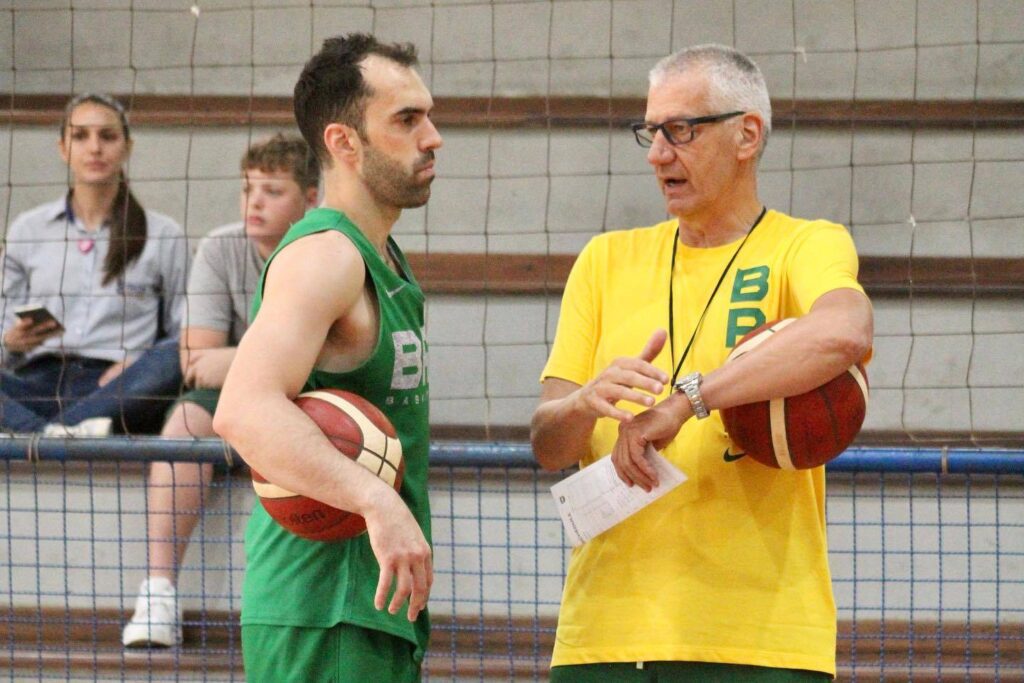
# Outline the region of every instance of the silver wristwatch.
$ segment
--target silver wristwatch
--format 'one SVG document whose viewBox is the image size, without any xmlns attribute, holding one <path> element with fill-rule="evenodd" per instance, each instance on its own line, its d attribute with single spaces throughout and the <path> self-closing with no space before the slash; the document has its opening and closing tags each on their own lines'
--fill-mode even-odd
<svg viewBox="0 0 1024 683">
<path fill-rule="evenodd" d="M 691 404 L 695 417 L 699 419 L 704 419 L 709 417 L 709 413 L 701 395 L 700 389 L 703 379 L 701 372 L 694 372 L 685 376 L 676 382 L 673 386 L 674 389 L 684 394 Z"/>
</svg>

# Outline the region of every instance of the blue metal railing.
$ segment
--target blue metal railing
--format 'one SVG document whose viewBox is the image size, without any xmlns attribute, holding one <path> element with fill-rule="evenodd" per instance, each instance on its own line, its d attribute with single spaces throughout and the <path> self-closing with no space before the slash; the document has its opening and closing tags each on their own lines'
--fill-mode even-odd
<svg viewBox="0 0 1024 683">
<path fill-rule="evenodd" d="M 45 438 L 36 435 L 0 438 L 0 461 L 113 461 L 161 461 L 227 463 L 238 462 L 240 458 L 219 439 L 173 439 L 157 437 Z M 1024 474 L 1024 451 L 1004 449 L 923 447 L 903 448 L 852 447 L 826 466 L 829 472 L 886 472 L 952 474 Z M 437 441 L 431 444 L 430 456 L 432 465 L 448 467 L 501 467 L 531 469 L 536 467 L 530 444 L 518 442 Z"/>
</svg>

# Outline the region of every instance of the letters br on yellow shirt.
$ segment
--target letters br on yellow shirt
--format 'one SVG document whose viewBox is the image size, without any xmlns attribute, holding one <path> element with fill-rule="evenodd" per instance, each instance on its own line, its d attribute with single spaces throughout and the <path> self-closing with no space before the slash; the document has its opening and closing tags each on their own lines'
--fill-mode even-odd
<svg viewBox="0 0 1024 683">
<path fill-rule="evenodd" d="M 663 454 L 690 479 L 671 493 L 573 552 L 560 611 L 552 665 L 639 661 L 706 661 L 835 672 L 836 614 L 828 562 L 824 514 L 825 485 L 823 468 L 788 473 L 767 468 L 732 451 L 717 410 L 708 420 L 689 420 Z M 638 354 L 654 329 L 667 327 L 670 280 L 674 289 L 674 359 L 667 344 L 653 364 L 671 374 L 708 302 L 708 297 L 740 242 L 702 250 L 679 244 L 674 273 L 669 272 L 677 225 L 673 219 L 652 227 L 597 235 L 581 252 L 567 283 L 553 349 L 542 375 L 584 384 L 620 356 Z M 820 295 L 838 288 L 862 289 L 857 280 L 857 255 L 845 227 L 824 221 L 804 221 L 770 210 L 740 250 L 710 305 L 680 373 L 715 370 L 745 333 L 772 319 L 803 316 Z M 602 418 L 594 429 L 588 463 L 612 450 L 617 434 L 617 422 Z M 640 406 L 623 403 L 622 407 L 639 413 Z"/>
</svg>

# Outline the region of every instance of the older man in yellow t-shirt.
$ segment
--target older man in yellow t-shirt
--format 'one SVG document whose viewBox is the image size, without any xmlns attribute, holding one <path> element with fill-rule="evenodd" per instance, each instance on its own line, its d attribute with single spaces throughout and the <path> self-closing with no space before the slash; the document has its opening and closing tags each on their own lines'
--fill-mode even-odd
<svg viewBox="0 0 1024 683">
<path fill-rule="evenodd" d="M 645 123 L 633 126 L 638 142 L 645 147 L 673 219 L 651 227 L 599 235 L 584 248 L 567 282 L 554 347 L 543 373 L 542 397 L 531 427 L 537 461 L 548 470 L 588 464 L 610 453 L 620 478 L 647 489 L 657 483 L 655 472 L 642 453 L 649 442 L 689 476 L 685 484 L 574 552 L 565 586 L 552 665 L 552 681 L 811 681 L 831 679 L 835 672 L 836 617 L 828 564 L 822 468 L 793 472 L 769 469 L 731 450 L 717 409 L 811 390 L 871 354 L 872 308 L 857 280 L 857 256 L 847 229 L 832 222 L 797 219 L 765 208 L 757 195 L 756 167 L 770 129 L 770 104 L 762 75 L 750 58 L 724 46 L 697 46 L 665 58 L 652 70 Z M 739 360 L 724 366 L 725 357 L 743 334 L 770 320 L 791 317 L 798 320 Z"/>
</svg>

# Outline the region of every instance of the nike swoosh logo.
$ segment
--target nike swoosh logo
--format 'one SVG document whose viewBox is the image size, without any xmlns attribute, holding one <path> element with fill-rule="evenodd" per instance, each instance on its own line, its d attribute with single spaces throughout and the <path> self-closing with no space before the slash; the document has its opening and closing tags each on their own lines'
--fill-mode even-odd
<svg viewBox="0 0 1024 683">
<path fill-rule="evenodd" d="M 404 282 L 393 289 L 387 290 L 386 291 L 388 298 L 392 298 L 407 285 Z"/>
<path fill-rule="evenodd" d="M 738 460 L 748 455 L 744 452 L 736 454 L 730 453 L 729 448 L 726 448 L 723 454 L 723 460 L 726 462 L 733 462 Z"/>
</svg>

